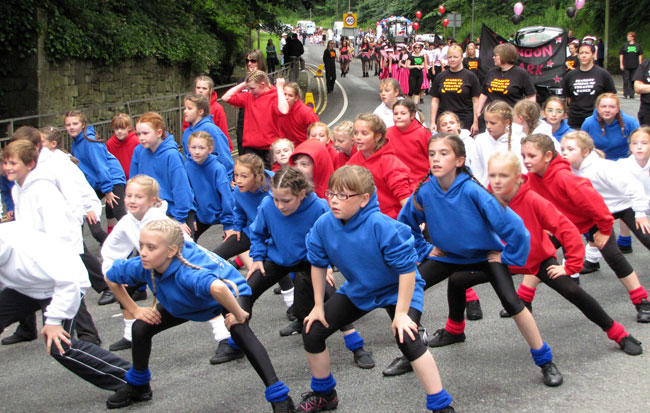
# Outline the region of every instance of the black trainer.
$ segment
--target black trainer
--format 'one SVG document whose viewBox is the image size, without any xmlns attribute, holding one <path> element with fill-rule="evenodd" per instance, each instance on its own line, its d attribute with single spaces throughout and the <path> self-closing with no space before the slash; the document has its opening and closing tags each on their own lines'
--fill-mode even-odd
<svg viewBox="0 0 650 413">
<path fill-rule="evenodd" d="M 284 337 L 293 335 L 301 333 L 303 324 L 298 320 L 297 319 L 293 321 L 288 325 L 280 330 L 280 336 Z"/>
<path fill-rule="evenodd" d="M 325 395 L 314 392 L 303 393 L 301 402 L 299 404 L 296 408 L 295 412 L 315 412 L 331 410 L 335 410 L 338 405 L 338 399 L 336 390 L 334 389 L 330 395 Z"/>
<path fill-rule="evenodd" d="M 583 263 L 583 267 L 581 271 L 580 270 L 580 274 L 588 274 L 600 270 L 600 265 L 598 261 L 594 263 L 590 261 L 586 260 Z"/>
<path fill-rule="evenodd" d="M 286 397 L 288 398 L 283 401 L 277 402 L 271 402 L 273 408 L 273 412 L 276 413 L 291 413 L 295 412 L 295 406 L 293 401 L 290 397 Z"/>
<path fill-rule="evenodd" d="M 282 290 L 280 289 L 282 288 L 278 286 L 273 289 L 273 293 L 276 295 L 280 295 Z"/>
<path fill-rule="evenodd" d="M 640 304 L 635 304 L 635 308 L 637 309 L 637 322 L 642 323 L 650 323 L 650 303 L 647 299 L 643 299 Z"/>
<path fill-rule="evenodd" d="M 617 244 L 620 251 L 624 254 L 631 254 L 633 251 L 633 249 L 632 245 L 628 245 L 626 246 L 618 244 Z"/>
<path fill-rule="evenodd" d="M 137 289 L 139 290 L 135 290 L 131 295 L 131 298 L 135 301 L 142 301 L 147 299 L 147 292 L 144 288 L 143 290 Z"/>
<path fill-rule="evenodd" d="M 29 338 L 27 338 L 19 334 L 15 333 L 13 333 L 13 334 L 7 337 L 3 338 L 0 342 L 4 345 L 9 345 L 16 344 L 22 342 L 26 342 L 35 340 L 38 337 L 36 336 Z"/>
<path fill-rule="evenodd" d="M 406 357 L 402 356 L 394 359 L 385 370 L 382 371 L 382 374 L 387 377 L 399 376 L 407 373 L 413 371 L 412 365 L 411 364 Z"/>
<path fill-rule="evenodd" d="M 373 352 L 366 351 L 363 347 L 353 351 L 355 363 L 362 369 L 371 369 L 375 367 L 375 362 L 372 356 Z"/>
<path fill-rule="evenodd" d="M 629 334 L 628 334 L 618 343 L 620 347 L 626 354 L 631 355 L 638 355 L 642 354 L 642 343 Z"/>
<path fill-rule="evenodd" d="M 123 337 L 121 339 L 115 342 L 109 346 L 109 351 L 117 351 L 129 349 L 132 347 L 132 342 Z"/>
<path fill-rule="evenodd" d="M 436 331 L 431 338 L 428 343 L 428 347 L 440 347 L 450 345 L 456 343 L 465 342 L 466 338 L 465 332 L 458 335 L 449 332 L 444 328 Z"/>
<path fill-rule="evenodd" d="M 454 413 L 455 411 L 455 409 L 451 406 L 447 406 L 442 409 L 432 411 L 435 413 Z"/>
<path fill-rule="evenodd" d="M 294 313 L 294 308 L 292 304 L 287 310 L 286 312 L 286 316 L 289 321 L 295 321 L 297 318 L 295 314 Z"/>
<path fill-rule="evenodd" d="M 152 392 L 149 384 L 138 386 L 133 385 L 129 383 L 126 383 L 107 399 L 106 404 L 108 409 L 122 408 L 130 405 L 134 402 L 138 402 L 151 400 L 152 396 Z"/>
<path fill-rule="evenodd" d="M 541 368 L 543 375 L 543 381 L 546 386 L 553 387 L 560 386 L 563 382 L 563 377 L 553 362 L 549 362 L 541 366 Z"/>
<path fill-rule="evenodd" d="M 499 313 L 500 317 L 504 318 L 508 318 L 512 316 L 511 315 L 506 309 L 502 309 Z M 527 302 L 522 300 L 522 301 L 531 313 L 533 312 L 532 307 L 532 303 Z"/>
<path fill-rule="evenodd" d="M 98 301 L 98 305 L 101 306 L 110 304 L 116 302 L 117 300 L 114 294 L 110 289 L 105 289 L 102 293 Z"/>
<path fill-rule="evenodd" d="M 244 354 L 242 350 L 233 348 L 228 344 L 228 340 L 221 340 L 219 344 L 214 356 L 210 360 L 210 364 L 220 364 L 228 362 L 234 360 L 239 359 L 244 357 Z"/>
<path fill-rule="evenodd" d="M 483 314 L 479 299 L 466 302 L 466 318 L 469 320 L 480 320 L 483 318 Z"/>
</svg>

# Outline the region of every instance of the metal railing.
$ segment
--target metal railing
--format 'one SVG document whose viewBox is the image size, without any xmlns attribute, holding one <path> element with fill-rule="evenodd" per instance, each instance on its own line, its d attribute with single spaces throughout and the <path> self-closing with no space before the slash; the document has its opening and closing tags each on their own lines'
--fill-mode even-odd
<svg viewBox="0 0 650 413">
<path fill-rule="evenodd" d="M 119 113 L 125 113 L 132 117 L 134 122 L 143 114 L 151 111 L 159 113 L 163 117 L 168 132 L 174 135 L 175 139 L 179 144 L 182 138 L 183 110 L 184 98 L 188 92 L 135 100 L 108 105 L 74 108 L 83 111 L 88 120 L 93 120 L 89 124 L 95 127 L 96 135 L 106 141 L 114 134 L 111 125 L 113 116 Z M 5 146 L 16 129 L 22 126 L 32 126 L 38 128 L 46 126 L 53 126 L 59 128 L 64 134 L 63 147 L 68 151 L 72 140 L 65 132 L 63 125 L 63 115 L 69 111 L 62 111 L 43 114 L 3 119 L 0 120 L 0 147 Z M 239 109 L 227 104 L 224 107 L 228 124 L 228 133 L 234 141 Z M 297 66 L 298 62 L 284 65 L 270 75 L 277 77 L 289 77 L 292 66 Z M 214 90 L 221 96 L 236 83 L 215 86 Z M 222 103 L 221 97 L 217 100 Z"/>
</svg>

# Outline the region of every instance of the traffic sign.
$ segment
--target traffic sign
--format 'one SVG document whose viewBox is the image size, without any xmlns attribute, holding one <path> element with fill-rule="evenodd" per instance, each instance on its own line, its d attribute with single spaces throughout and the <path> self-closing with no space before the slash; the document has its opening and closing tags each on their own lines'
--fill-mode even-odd
<svg viewBox="0 0 650 413">
<path fill-rule="evenodd" d="M 349 28 L 356 28 L 357 26 L 357 14 L 355 13 L 344 13 L 343 16 L 344 27 Z"/>
</svg>

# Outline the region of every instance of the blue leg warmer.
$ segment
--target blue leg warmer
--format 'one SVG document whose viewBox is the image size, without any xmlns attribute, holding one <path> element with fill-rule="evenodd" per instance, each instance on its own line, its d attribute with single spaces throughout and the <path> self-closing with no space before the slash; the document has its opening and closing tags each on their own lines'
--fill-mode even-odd
<svg viewBox="0 0 650 413">
<path fill-rule="evenodd" d="M 356 331 L 348 335 L 345 335 L 344 338 L 345 344 L 348 350 L 353 351 L 363 347 L 364 343 L 364 339 L 361 337 L 357 331 Z"/>
<path fill-rule="evenodd" d="M 151 374 L 149 369 L 142 371 L 136 370 L 131 367 L 126 374 L 126 378 L 127 382 L 133 385 L 139 386 L 148 384 L 151 379 Z"/>
<path fill-rule="evenodd" d="M 617 243 L 620 247 L 621 246 L 627 247 L 632 245 L 632 241 L 631 236 L 627 236 L 627 237 L 619 235 L 617 239 Z"/>
<path fill-rule="evenodd" d="M 320 379 L 312 377 L 311 386 L 312 390 L 318 393 L 326 395 L 330 395 L 336 386 L 336 382 L 331 373 L 328 377 Z"/>
<path fill-rule="evenodd" d="M 552 361 L 553 355 L 551 349 L 545 341 L 542 347 L 536 350 L 532 349 L 530 351 L 533 359 L 536 365 L 540 367 L 545 364 Z"/>
<path fill-rule="evenodd" d="M 277 402 L 286 400 L 288 396 L 290 389 L 281 381 L 277 381 L 277 382 L 267 387 L 265 391 L 265 397 L 268 402 Z"/>
<path fill-rule="evenodd" d="M 448 406 L 452 403 L 453 399 L 443 388 L 440 392 L 433 394 L 428 394 L 427 396 L 426 409 L 434 411 L 439 410 L 444 408 Z"/>
</svg>

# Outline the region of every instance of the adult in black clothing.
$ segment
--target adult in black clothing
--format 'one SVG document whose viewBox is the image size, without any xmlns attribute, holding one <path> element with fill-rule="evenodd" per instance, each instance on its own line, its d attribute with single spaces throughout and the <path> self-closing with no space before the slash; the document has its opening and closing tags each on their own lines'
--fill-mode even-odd
<svg viewBox="0 0 650 413">
<path fill-rule="evenodd" d="M 477 110 L 480 114 L 486 104 L 498 100 L 504 101 L 513 107 L 519 100 L 525 99 L 535 101 L 536 97 L 536 91 L 534 83 L 529 73 L 522 68 L 516 65 L 518 60 L 519 54 L 515 46 L 509 43 L 505 43 L 499 45 L 494 48 L 494 58 L 495 67 L 488 71 L 484 80 Z"/>
<path fill-rule="evenodd" d="M 337 58 L 336 51 L 334 47 L 334 41 L 330 40 L 327 44 L 327 48 L 325 50 L 323 55 L 323 59 L 327 89 L 327 93 L 332 93 L 336 79 L 336 64 Z"/>
<path fill-rule="evenodd" d="M 635 42 L 636 35 L 635 32 L 627 32 L 627 42 L 622 45 L 619 53 L 620 63 L 620 68 L 622 72 L 624 87 L 624 98 L 634 98 L 634 91 L 633 78 L 636 71 L 639 66 L 643 61 L 642 57 L 643 53 L 641 45 Z"/>
<path fill-rule="evenodd" d="M 420 94 L 424 77 L 424 73 L 428 65 L 427 64 L 426 56 L 423 51 L 423 43 L 418 42 L 413 45 L 413 52 L 408 55 L 408 58 L 405 66 L 409 69 L 409 78 L 408 83 L 409 87 L 408 96 L 413 98 L 415 104 L 417 105 L 420 100 Z"/>
<path fill-rule="evenodd" d="M 639 93 L 640 97 L 640 105 L 638 115 L 638 120 L 641 125 L 650 125 L 650 59 L 646 59 L 638 68 L 634 76 L 634 88 L 636 93 Z"/>
<path fill-rule="evenodd" d="M 289 63 L 298 62 L 300 58 L 304 53 L 304 48 L 302 43 L 298 40 L 297 36 L 294 32 L 288 40 L 287 39 L 287 43 L 283 49 L 282 52 L 285 57 L 285 63 Z M 298 73 L 298 65 L 293 65 L 290 76 L 290 81 L 297 81 Z"/>
<path fill-rule="evenodd" d="M 563 96 L 567 99 L 568 113 L 568 123 L 571 128 L 578 130 L 580 129 L 585 119 L 593 114 L 596 100 L 599 95 L 606 92 L 617 93 L 612 76 L 604 69 L 594 64 L 595 52 L 595 47 L 589 43 L 584 43 L 579 47 L 578 57 L 580 64 L 578 69 L 568 72 L 565 76 L 563 82 Z"/>
<path fill-rule="evenodd" d="M 431 120 L 430 131 L 435 132 L 438 113 L 450 111 L 456 114 L 461 122 L 462 128 L 467 129 L 473 134 L 478 133 L 478 107 L 481 88 L 477 76 L 471 71 L 463 67 L 462 48 L 456 44 L 449 47 L 447 58 L 448 58 L 449 70 L 444 71 L 435 77 L 431 90 L 432 99 L 430 112 Z"/>
</svg>

